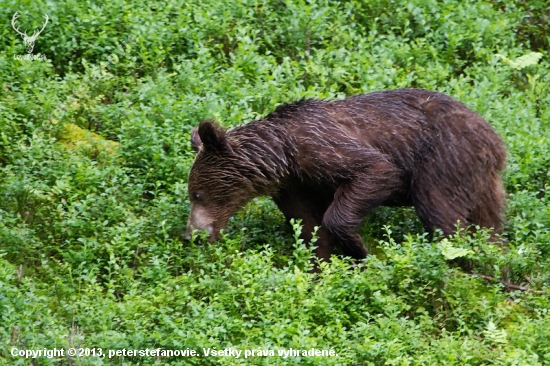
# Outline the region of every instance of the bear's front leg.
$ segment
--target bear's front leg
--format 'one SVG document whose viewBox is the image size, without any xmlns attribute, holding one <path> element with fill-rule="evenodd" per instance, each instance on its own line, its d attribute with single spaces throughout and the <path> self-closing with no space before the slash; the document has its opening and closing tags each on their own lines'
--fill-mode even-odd
<svg viewBox="0 0 550 366">
<path fill-rule="evenodd" d="M 374 208 L 384 203 L 401 184 L 398 170 L 389 163 L 378 163 L 371 167 L 368 172 L 355 176 L 339 186 L 334 195 L 334 200 L 323 216 L 322 225 L 341 246 L 344 254 L 357 259 L 364 259 L 369 252 L 364 246 L 360 236 L 357 231 L 364 217 Z"/>
<path fill-rule="evenodd" d="M 333 240 L 330 234 L 322 225 L 323 214 L 331 203 L 332 199 L 332 195 L 326 194 L 326 190 L 317 190 L 311 187 L 303 187 L 296 183 L 292 188 L 288 188 L 280 191 L 273 199 L 288 221 L 291 219 L 302 219 L 302 232 L 300 237 L 307 243 L 311 241 L 313 231 L 316 226 L 321 227 L 317 232 L 317 237 L 315 253 L 317 258 L 328 261 L 332 253 Z"/>
</svg>

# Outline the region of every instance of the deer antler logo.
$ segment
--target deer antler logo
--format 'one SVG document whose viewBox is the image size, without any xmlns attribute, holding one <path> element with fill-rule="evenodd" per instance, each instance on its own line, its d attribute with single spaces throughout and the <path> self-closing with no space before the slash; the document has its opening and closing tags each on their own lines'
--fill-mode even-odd
<svg viewBox="0 0 550 366">
<path fill-rule="evenodd" d="M 28 53 L 32 53 L 34 46 L 35 42 L 37 38 L 45 28 L 49 20 L 48 14 L 44 14 L 44 17 L 45 21 L 43 26 L 41 30 L 39 31 L 34 30 L 32 36 L 28 36 L 26 32 L 26 31 L 22 33 L 23 32 L 19 31 L 19 27 L 16 27 L 16 21 L 19 16 L 17 11 L 13 16 L 11 22 L 12 26 L 16 32 L 22 36 L 24 41 L 25 46 Z"/>
</svg>

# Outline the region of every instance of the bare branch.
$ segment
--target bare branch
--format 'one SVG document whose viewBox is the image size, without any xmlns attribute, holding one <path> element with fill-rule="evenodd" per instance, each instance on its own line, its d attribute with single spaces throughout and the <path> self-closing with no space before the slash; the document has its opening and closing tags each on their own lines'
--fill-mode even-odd
<svg viewBox="0 0 550 366">
<path fill-rule="evenodd" d="M 528 287 L 512 284 L 508 282 L 501 280 L 499 280 L 493 277 L 485 275 L 465 273 L 465 274 L 483 279 L 489 282 L 494 283 L 499 283 L 505 286 L 506 290 L 509 291 L 517 290 L 522 291 L 540 294 L 544 293 L 542 292 L 544 291 L 536 290 L 532 289 Z"/>
</svg>

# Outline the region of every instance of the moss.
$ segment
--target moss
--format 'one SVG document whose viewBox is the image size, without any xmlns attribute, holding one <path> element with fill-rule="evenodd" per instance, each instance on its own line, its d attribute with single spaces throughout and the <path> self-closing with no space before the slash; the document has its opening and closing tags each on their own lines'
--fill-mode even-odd
<svg viewBox="0 0 550 366">
<path fill-rule="evenodd" d="M 119 147 L 119 143 L 111 140 L 106 139 L 95 133 L 82 128 L 74 124 L 68 123 L 64 127 L 60 134 L 58 136 L 59 142 L 68 149 L 80 152 L 90 156 L 96 156 L 102 153 L 105 153 L 111 156 L 116 155 Z"/>
</svg>

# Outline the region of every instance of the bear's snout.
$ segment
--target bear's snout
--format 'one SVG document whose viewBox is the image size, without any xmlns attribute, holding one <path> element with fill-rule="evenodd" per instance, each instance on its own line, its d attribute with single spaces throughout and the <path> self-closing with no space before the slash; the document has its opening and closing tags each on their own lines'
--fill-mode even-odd
<svg viewBox="0 0 550 366">
<path fill-rule="evenodd" d="M 206 229 L 202 230 L 208 232 L 209 236 L 208 238 L 210 242 L 214 241 L 216 239 L 216 235 L 214 235 L 214 231 L 213 224 L 209 224 Z M 193 230 L 200 230 L 188 225 L 188 227 L 183 237 L 186 240 L 191 240 Z"/>
<path fill-rule="evenodd" d="M 204 213 L 206 212 L 200 208 L 192 209 L 188 220 L 187 225 L 186 231 L 183 237 L 185 240 L 189 240 L 192 238 L 192 234 L 194 230 L 202 231 L 206 231 L 208 234 L 208 239 L 211 243 L 216 240 L 216 237 L 214 227 L 214 222 L 207 217 Z"/>
</svg>

